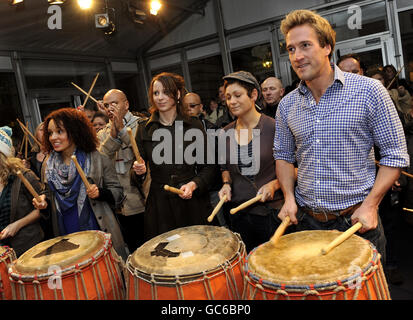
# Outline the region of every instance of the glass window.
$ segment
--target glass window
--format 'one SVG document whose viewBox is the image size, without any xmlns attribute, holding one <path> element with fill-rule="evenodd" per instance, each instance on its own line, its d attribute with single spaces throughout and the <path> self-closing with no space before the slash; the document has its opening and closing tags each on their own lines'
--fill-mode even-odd
<svg viewBox="0 0 413 320">
<path fill-rule="evenodd" d="M 413 23 L 413 10 L 407 10 L 409 11 L 399 12 L 399 19 L 401 35 L 401 40 L 403 52 L 405 70 L 406 78 L 413 82 Z"/>
<path fill-rule="evenodd" d="M 271 48 L 271 44 L 263 44 L 231 52 L 232 65 L 234 71 L 244 70 L 252 73 L 260 83 L 268 77 L 270 76 L 274 76 L 274 71 L 272 55 Z"/>
<path fill-rule="evenodd" d="M 8 73 L 0 73 L 0 115 L 1 113 L 0 122 L 0 126 L 8 126 L 12 128 L 13 132 L 12 138 L 14 146 L 17 146 L 17 141 L 21 141 L 22 134 L 21 130 L 16 120 L 17 118 L 24 123 L 23 116 L 20 103 L 17 86 L 14 73 Z"/>
<path fill-rule="evenodd" d="M 129 102 L 129 107 L 130 111 L 138 111 L 146 108 L 146 105 L 140 105 L 140 101 L 138 95 L 138 88 L 139 78 L 138 74 L 120 73 L 115 73 L 114 76 L 117 89 L 122 90 L 126 95 Z"/>
<path fill-rule="evenodd" d="M 347 40 L 382 32 L 389 30 L 386 11 L 386 5 L 385 1 L 379 2 L 367 5 L 361 7 L 361 22 L 362 24 L 361 29 L 350 29 L 348 25 L 348 21 L 354 14 L 354 12 L 348 13 L 347 9 L 339 12 L 326 15 L 323 15 L 330 23 L 336 32 L 336 42 Z M 278 28 L 278 33 L 280 52 L 282 54 L 287 53 L 286 49 L 285 40 L 282 32 Z"/>
<path fill-rule="evenodd" d="M 188 63 L 190 75 L 191 79 L 192 91 L 196 93 L 200 96 L 204 106 L 209 105 L 209 103 L 212 99 L 216 99 L 218 94 L 218 88 L 223 82 L 222 78 L 224 75 L 222 58 L 220 55 L 193 61 Z"/>
<path fill-rule="evenodd" d="M 164 72 L 168 72 L 177 74 L 183 76 L 183 72 L 181 64 L 176 64 L 178 65 L 173 65 L 151 70 L 151 76 L 153 77 L 158 74 Z"/>
</svg>

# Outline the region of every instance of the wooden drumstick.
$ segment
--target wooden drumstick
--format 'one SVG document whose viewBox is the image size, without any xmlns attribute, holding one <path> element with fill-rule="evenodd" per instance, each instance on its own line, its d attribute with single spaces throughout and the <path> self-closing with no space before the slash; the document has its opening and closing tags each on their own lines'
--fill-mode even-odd
<svg viewBox="0 0 413 320">
<path fill-rule="evenodd" d="M 219 211 L 226 200 L 227 199 L 227 195 L 224 195 L 220 201 L 218 203 L 214 209 L 211 215 L 207 218 L 208 222 L 211 222 L 215 216 Z"/>
<path fill-rule="evenodd" d="M 21 171 L 20 170 L 16 172 L 17 175 L 21 180 L 32 195 L 38 202 L 41 202 L 41 200 L 38 193 L 35 190 L 28 180 L 24 177 Z"/>
<path fill-rule="evenodd" d="M 95 77 L 89 90 L 84 101 L 83 106 L 86 107 L 87 100 L 88 100 L 93 89 L 99 76 L 99 73 L 97 73 L 97 75 Z"/>
<path fill-rule="evenodd" d="M 255 197 L 243 203 L 237 207 L 230 210 L 231 215 L 232 214 L 236 214 L 235 213 L 253 204 L 256 202 L 260 201 L 263 195 L 261 194 L 260 194 Z"/>
<path fill-rule="evenodd" d="M 140 156 L 138 148 L 136 143 L 135 136 L 134 138 L 132 130 L 130 127 L 126 127 L 128 128 L 126 129 L 130 139 L 133 151 L 137 161 L 139 164 L 142 161 Z"/>
<path fill-rule="evenodd" d="M 355 224 L 350 228 L 344 232 L 327 245 L 326 247 L 321 249 L 321 254 L 325 255 L 350 237 L 362 227 L 362 226 L 361 222 L 358 222 Z"/>
<path fill-rule="evenodd" d="M 183 194 L 185 193 L 181 190 L 174 187 L 172 187 L 168 185 L 164 185 L 164 190 L 174 193 L 175 193 L 179 195 Z"/>
<path fill-rule="evenodd" d="M 395 76 L 394 76 L 392 80 L 389 84 L 386 89 L 389 90 L 389 89 L 392 85 L 393 83 L 397 78 L 403 69 L 404 68 L 404 64 L 399 70 Z"/>
<path fill-rule="evenodd" d="M 405 208 L 403 208 L 404 211 L 413 212 L 413 209 Z"/>
<path fill-rule="evenodd" d="M 274 245 L 278 242 L 279 238 L 283 235 L 286 229 L 290 223 L 290 217 L 288 216 L 286 216 L 280 225 L 277 229 L 274 234 L 270 240 L 270 242 Z"/>
<path fill-rule="evenodd" d="M 72 155 L 71 158 L 75 164 L 75 165 L 80 176 L 83 182 L 84 183 L 87 190 L 90 189 L 90 184 L 86 177 L 86 176 L 83 170 L 79 164 L 75 155 Z"/>
<path fill-rule="evenodd" d="M 37 139 L 23 123 L 18 119 L 16 119 L 18 122 L 24 133 L 30 135 L 30 136 L 35 142 L 36 143 L 37 143 L 39 147 L 41 147 L 41 143 Z"/>
<path fill-rule="evenodd" d="M 82 88 L 75 84 L 76 83 L 71 82 L 71 84 L 81 92 L 86 95 L 87 95 L 87 92 L 82 89 Z M 91 95 L 89 95 L 90 99 L 92 100 L 96 103 L 98 103 L 97 99 L 96 99 Z"/>
</svg>

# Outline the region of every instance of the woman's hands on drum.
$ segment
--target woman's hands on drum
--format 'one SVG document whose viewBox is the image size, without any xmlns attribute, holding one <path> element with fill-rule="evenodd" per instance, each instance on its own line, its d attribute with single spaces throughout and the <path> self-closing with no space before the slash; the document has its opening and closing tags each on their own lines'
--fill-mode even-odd
<svg viewBox="0 0 413 320">
<path fill-rule="evenodd" d="M 183 199 L 191 199 L 192 197 L 193 192 L 196 190 L 197 186 L 197 185 L 194 181 L 190 181 L 190 182 L 186 184 L 181 186 L 180 190 L 184 192 L 183 194 L 179 194 L 179 196 Z"/>
<path fill-rule="evenodd" d="M 140 162 L 136 161 L 134 161 L 132 168 L 137 175 L 141 175 L 145 174 L 147 169 L 146 170 L 146 165 L 144 161 Z"/>
<path fill-rule="evenodd" d="M 40 202 L 35 198 L 33 198 L 32 203 L 35 208 L 39 210 L 41 210 L 46 209 L 48 205 L 46 199 L 46 195 L 44 194 L 40 195 L 39 194 Z"/>
<path fill-rule="evenodd" d="M 0 240 L 6 239 L 6 238 L 15 236 L 20 229 L 19 222 L 20 221 L 16 221 L 12 223 L 11 223 L 0 232 Z"/>
<path fill-rule="evenodd" d="M 227 202 L 231 200 L 231 186 L 228 184 L 223 184 L 222 188 L 221 189 L 218 194 L 221 201 L 225 194 L 227 198 L 226 198 L 225 202 Z"/>
</svg>

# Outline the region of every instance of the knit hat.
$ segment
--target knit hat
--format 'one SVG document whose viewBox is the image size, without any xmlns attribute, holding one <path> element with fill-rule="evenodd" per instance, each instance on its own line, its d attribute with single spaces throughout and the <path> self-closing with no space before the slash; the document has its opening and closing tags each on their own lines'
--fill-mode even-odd
<svg viewBox="0 0 413 320">
<path fill-rule="evenodd" d="M 12 133 L 12 129 L 7 126 L 3 126 L 5 127 L 0 127 L 0 152 L 2 153 L 7 157 L 11 157 L 13 153 L 12 138 L 11 140 Z"/>
</svg>

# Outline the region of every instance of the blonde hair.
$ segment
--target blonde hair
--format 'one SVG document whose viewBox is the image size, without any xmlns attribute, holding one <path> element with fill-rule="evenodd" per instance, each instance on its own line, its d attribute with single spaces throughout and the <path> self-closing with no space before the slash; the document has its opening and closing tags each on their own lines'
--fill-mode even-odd
<svg viewBox="0 0 413 320">
<path fill-rule="evenodd" d="M 292 28 L 306 24 L 312 27 L 316 33 L 319 41 L 320 46 L 324 48 L 326 45 L 330 45 L 331 51 L 329 55 L 329 59 L 331 59 L 334 50 L 336 39 L 336 33 L 333 29 L 330 24 L 326 19 L 315 13 L 309 10 L 296 10 L 291 12 L 282 20 L 280 28 L 285 38 L 288 33 Z"/>
<path fill-rule="evenodd" d="M 19 170 L 23 172 L 27 171 L 21 159 L 13 157 L 7 157 L 2 153 L 0 151 L 0 182 L 6 185 L 11 174 L 15 175 Z"/>
</svg>

